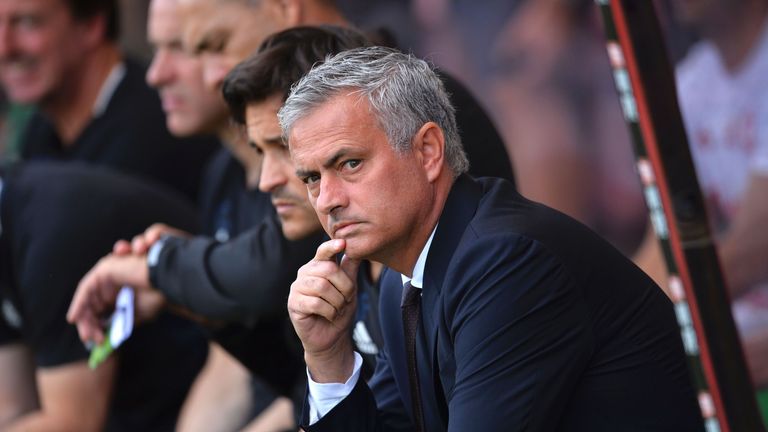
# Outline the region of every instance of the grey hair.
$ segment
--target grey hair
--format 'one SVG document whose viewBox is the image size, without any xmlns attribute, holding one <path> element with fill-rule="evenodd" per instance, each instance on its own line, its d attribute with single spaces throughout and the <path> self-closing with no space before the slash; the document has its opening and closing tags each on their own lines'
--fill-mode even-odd
<svg viewBox="0 0 768 432">
<path fill-rule="evenodd" d="M 411 148 L 412 138 L 425 123 L 432 121 L 442 129 L 445 139 L 445 158 L 455 177 L 469 170 L 469 164 L 460 139 L 455 118 L 455 110 L 441 80 L 430 65 L 424 61 L 390 48 L 380 47 L 365 47 L 348 50 L 327 58 L 323 63 L 315 66 L 293 86 L 285 103 L 277 115 L 286 141 L 295 122 L 303 118 L 327 101 L 345 91 L 365 97 L 369 103 L 378 122 L 396 152 L 402 154 Z"/>
</svg>

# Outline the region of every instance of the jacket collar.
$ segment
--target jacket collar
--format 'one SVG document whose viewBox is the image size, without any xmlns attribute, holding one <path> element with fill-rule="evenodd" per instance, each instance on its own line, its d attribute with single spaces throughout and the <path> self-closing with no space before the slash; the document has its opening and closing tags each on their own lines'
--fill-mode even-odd
<svg viewBox="0 0 768 432">
<path fill-rule="evenodd" d="M 482 186 L 473 178 L 468 175 L 464 174 L 456 179 L 449 194 L 440 217 L 439 221 L 427 259 L 424 275 L 424 285 L 427 291 L 438 292 L 442 286 L 449 264 L 457 246 L 470 222 L 475 214 L 482 195 Z"/>
</svg>

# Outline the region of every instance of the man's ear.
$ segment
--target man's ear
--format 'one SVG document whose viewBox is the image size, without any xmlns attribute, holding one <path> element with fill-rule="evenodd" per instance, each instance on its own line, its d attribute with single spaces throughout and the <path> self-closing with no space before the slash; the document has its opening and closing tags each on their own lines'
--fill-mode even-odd
<svg viewBox="0 0 768 432">
<path fill-rule="evenodd" d="M 426 122 L 414 136 L 412 140 L 413 149 L 429 181 L 431 182 L 437 179 L 445 168 L 444 164 L 445 160 L 445 138 L 442 130 L 435 122 Z"/>
<path fill-rule="evenodd" d="M 304 7 L 303 0 L 263 0 L 269 2 L 268 6 L 273 14 L 279 22 L 279 28 L 289 28 L 298 26 L 304 22 Z"/>
</svg>

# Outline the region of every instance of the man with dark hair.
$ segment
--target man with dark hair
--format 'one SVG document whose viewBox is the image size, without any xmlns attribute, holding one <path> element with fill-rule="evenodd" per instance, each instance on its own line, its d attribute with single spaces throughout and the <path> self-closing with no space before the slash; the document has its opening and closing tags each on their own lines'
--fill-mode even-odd
<svg viewBox="0 0 768 432">
<path fill-rule="evenodd" d="M 4 431 L 167 431 L 173 429 L 180 406 L 205 357 L 207 343 L 197 326 L 170 314 L 162 314 L 154 321 L 134 330 L 133 335 L 104 363 L 91 371 L 88 366 L 88 352 L 80 341 L 75 330 L 65 322 L 65 312 L 80 276 L 109 250 L 116 239 L 135 234 L 154 221 L 164 221 L 188 230 L 196 229 L 195 210 L 180 196 L 159 185 L 80 163 L 31 162 L 7 171 L 0 179 L 0 331 L 0 428 Z"/>
<path fill-rule="evenodd" d="M 1 0 L 0 5 L 0 81 L 11 102 L 36 105 L 39 111 L 32 117 L 21 140 L 21 157 L 26 160 L 39 159 L 79 160 L 112 167 L 132 174 L 152 177 L 177 189 L 192 199 L 196 199 L 200 171 L 216 144 L 208 139 L 180 140 L 171 136 L 164 124 L 164 118 L 158 97 L 144 82 L 144 68 L 134 61 L 123 56 L 117 44 L 117 7 L 115 1 L 19 0 Z"/>
</svg>

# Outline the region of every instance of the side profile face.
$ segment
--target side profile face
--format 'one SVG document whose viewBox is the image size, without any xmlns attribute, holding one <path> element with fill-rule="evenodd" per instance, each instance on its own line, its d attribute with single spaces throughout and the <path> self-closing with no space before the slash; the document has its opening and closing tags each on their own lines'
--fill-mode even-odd
<svg viewBox="0 0 768 432">
<path fill-rule="evenodd" d="M 205 86 L 203 79 L 203 67 L 202 60 L 183 49 L 182 38 L 183 25 L 181 11 L 177 0 L 153 0 L 150 6 L 148 22 L 148 39 L 156 51 L 146 77 L 148 83 L 159 91 L 169 130 L 176 136 L 184 136 L 207 133 L 214 133 L 227 126 L 228 111 L 222 97 L 214 90 Z"/>
<path fill-rule="evenodd" d="M 185 48 L 199 55 L 203 62 L 204 81 L 208 87 L 219 90 L 227 73 L 235 66 L 255 51 L 267 36 L 282 29 L 281 18 L 274 11 L 273 2 L 267 0 L 258 2 L 210 0 L 181 0 L 184 5 L 185 25 L 183 41 Z"/>
<path fill-rule="evenodd" d="M 422 163 L 421 154 L 413 149 L 400 154 L 395 151 L 371 110 L 368 101 L 355 94 L 341 94 L 332 98 L 294 123 L 289 136 L 290 153 L 297 173 L 306 185 L 310 200 L 326 232 L 333 238 L 344 238 L 347 244 L 345 253 L 353 258 L 366 258 L 386 263 L 406 248 L 430 209 L 434 193 Z"/>
<path fill-rule="evenodd" d="M 88 37 L 89 23 L 75 21 L 64 0 L 0 0 L 0 81 L 7 95 L 12 101 L 20 103 L 43 103 L 65 90 L 69 77 L 75 76 L 79 64 L 89 48 L 95 41 Z"/>
<path fill-rule="evenodd" d="M 263 102 L 248 105 L 245 114 L 247 133 L 251 144 L 260 156 L 262 161 L 259 189 L 271 195 L 273 204 L 280 219 L 285 237 L 291 240 L 301 239 L 322 229 L 320 223 L 307 197 L 306 187 L 296 175 L 287 147 L 283 143 L 280 126 L 277 117 L 277 113 L 282 104 L 282 95 L 276 95 Z"/>
</svg>

